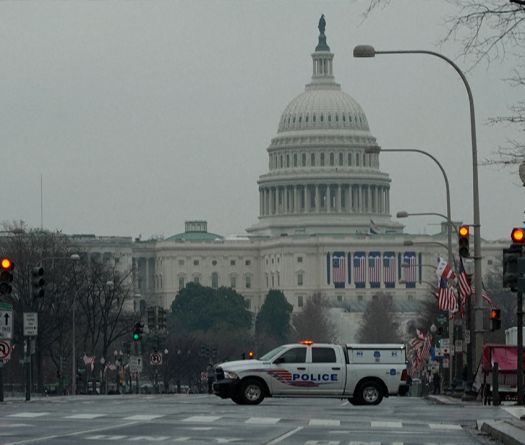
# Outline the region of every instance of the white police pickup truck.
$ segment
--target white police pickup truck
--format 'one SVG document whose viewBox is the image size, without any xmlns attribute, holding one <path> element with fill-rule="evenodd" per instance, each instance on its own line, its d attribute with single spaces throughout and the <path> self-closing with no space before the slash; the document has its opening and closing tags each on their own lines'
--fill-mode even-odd
<svg viewBox="0 0 525 445">
<path fill-rule="evenodd" d="M 408 389 L 407 381 L 408 377 L 406 362 L 405 345 L 399 344 L 352 344 L 342 345 L 314 343 L 310 340 L 299 343 L 279 346 L 258 359 L 226 362 L 216 366 L 216 381 L 213 386 L 214 393 L 221 398 L 230 398 L 237 404 L 257 405 L 266 397 L 317 397 L 346 398 L 354 405 L 378 405 L 384 397 L 406 393 Z"/>
</svg>

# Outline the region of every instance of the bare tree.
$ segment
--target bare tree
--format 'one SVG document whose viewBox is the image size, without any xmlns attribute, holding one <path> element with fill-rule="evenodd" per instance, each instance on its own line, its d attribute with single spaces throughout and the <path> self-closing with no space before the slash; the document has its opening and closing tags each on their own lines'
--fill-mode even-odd
<svg viewBox="0 0 525 445">
<path fill-rule="evenodd" d="M 472 61 L 472 67 L 482 62 L 489 64 L 509 56 L 515 59 L 516 63 L 513 71 L 505 81 L 518 88 L 525 86 L 523 56 L 523 47 L 525 43 L 525 35 L 522 30 L 525 23 L 525 3 L 521 0 L 447 0 L 449 4 L 458 7 L 458 12 L 444 19 L 449 28 L 442 41 L 454 40 L 460 43 L 462 56 Z M 481 164 L 486 165 L 514 166 L 521 163 L 525 158 L 525 146 L 523 142 L 513 139 L 508 139 L 505 144 L 497 149 L 493 157 L 484 160 Z M 517 126 L 521 131 L 525 131 L 525 102 L 521 100 L 510 106 L 508 114 L 489 119 L 489 123 Z M 390 4 L 390 0 L 371 0 L 364 14 L 365 18 L 373 11 Z"/>
<path fill-rule="evenodd" d="M 292 336 L 295 340 L 299 340 L 307 338 L 313 339 L 317 342 L 323 342 L 330 343 L 335 340 L 335 327 L 329 316 L 329 307 L 326 300 L 317 294 L 308 299 L 302 311 L 293 315 L 292 322 Z"/>
<path fill-rule="evenodd" d="M 397 343 L 402 341 L 399 331 L 399 324 L 395 312 L 392 296 L 387 294 L 376 294 L 373 298 L 367 305 L 357 335 L 358 341 L 362 343 Z"/>
</svg>

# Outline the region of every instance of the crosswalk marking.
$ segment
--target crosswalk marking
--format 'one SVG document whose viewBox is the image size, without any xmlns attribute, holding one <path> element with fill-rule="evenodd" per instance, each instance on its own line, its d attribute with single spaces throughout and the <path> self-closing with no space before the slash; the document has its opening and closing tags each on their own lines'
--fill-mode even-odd
<svg viewBox="0 0 525 445">
<path fill-rule="evenodd" d="M 429 424 L 429 427 L 432 429 L 436 429 L 455 430 L 460 430 L 462 429 L 461 425 L 453 424 Z"/>
<path fill-rule="evenodd" d="M 31 418 L 32 418 L 44 416 L 49 414 L 49 412 L 19 412 L 21 413 L 17 413 L 9 415 L 8 417 Z"/>
<path fill-rule="evenodd" d="M 64 418 L 69 419 L 94 419 L 98 417 L 102 417 L 105 415 L 103 414 L 93 414 L 85 413 L 83 414 L 77 414 L 64 417 Z"/>
<path fill-rule="evenodd" d="M 182 420 L 182 421 L 187 422 L 213 422 L 221 418 L 221 416 L 192 416 L 187 418 Z"/>
<path fill-rule="evenodd" d="M 310 419 L 309 424 L 309 426 L 340 426 L 340 420 L 328 419 Z"/>
<path fill-rule="evenodd" d="M 125 417 L 124 420 L 137 420 L 141 421 L 152 420 L 156 418 L 164 417 L 164 415 L 135 415 L 133 416 Z"/>
<path fill-rule="evenodd" d="M 378 421 L 372 421 L 371 423 L 371 427 L 374 428 L 402 428 L 402 426 L 403 426 L 401 422 Z"/>
<path fill-rule="evenodd" d="M 251 417 L 244 422 L 244 423 L 251 424 L 275 424 L 279 422 L 280 418 L 260 417 Z"/>
</svg>

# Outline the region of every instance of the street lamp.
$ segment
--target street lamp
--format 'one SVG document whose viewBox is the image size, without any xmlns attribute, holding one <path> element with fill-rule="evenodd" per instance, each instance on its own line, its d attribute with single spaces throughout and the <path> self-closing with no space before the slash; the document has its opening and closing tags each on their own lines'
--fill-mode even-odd
<svg viewBox="0 0 525 445">
<path fill-rule="evenodd" d="M 75 288 L 73 296 L 72 313 L 72 368 L 71 382 L 72 386 L 72 395 L 76 395 L 76 377 L 77 373 L 76 354 L 76 331 L 75 333 L 76 325 L 75 315 L 76 307 L 76 303 L 78 290 L 76 284 L 76 278 L 75 280 Z M 80 256 L 77 254 L 73 254 L 68 258 L 75 262 L 80 261 Z M 74 276 L 76 277 L 76 272 Z"/>
<path fill-rule="evenodd" d="M 444 169 L 440 162 L 433 155 L 426 151 L 418 149 L 382 149 L 378 147 L 369 147 L 365 149 L 365 153 L 394 152 L 403 152 L 416 153 L 421 154 L 428 157 L 433 160 L 438 167 L 442 173 L 445 182 L 446 192 L 446 199 L 447 215 L 445 218 L 448 224 L 447 238 L 448 248 L 448 261 L 451 268 L 453 263 L 452 246 L 452 237 L 451 233 L 452 229 L 451 212 L 451 208 L 450 191 L 448 178 Z"/>
<path fill-rule="evenodd" d="M 462 79 L 468 95 L 470 116 L 471 149 L 472 153 L 473 187 L 473 217 L 474 237 L 474 280 L 475 292 L 474 325 L 475 329 L 474 342 L 475 346 L 471 368 L 472 371 L 481 358 L 483 338 L 483 312 L 481 294 L 482 283 L 481 256 L 481 246 L 480 223 L 478 172 L 477 148 L 474 103 L 472 92 L 469 84 L 464 74 L 454 62 L 440 53 L 424 50 L 408 50 L 376 51 L 374 47 L 369 45 L 359 45 L 354 48 L 353 55 L 358 58 L 366 58 L 375 57 L 376 54 L 422 54 L 429 55 L 440 58 L 452 66 Z"/>
<path fill-rule="evenodd" d="M 397 218 L 406 218 L 412 216 L 438 216 L 444 219 L 448 220 L 447 216 L 441 213 L 437 212 L 420 212 L 414 213 L 403 210 L 397 212 L 396 215 Z M 454 222 L 450 221 L 452 222 L 450 223 L 452 227 L 457 233 L 457 226 Z M 448 221 L 447 224 L 448 226 Z"/>
</svg>

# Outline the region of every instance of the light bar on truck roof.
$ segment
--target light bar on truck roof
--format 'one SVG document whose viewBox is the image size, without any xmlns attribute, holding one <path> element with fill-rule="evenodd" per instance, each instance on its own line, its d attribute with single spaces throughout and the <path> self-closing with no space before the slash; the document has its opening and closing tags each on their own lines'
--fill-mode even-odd
<svg viewBox="0 0 525 445">
<path fill-rule="evenodd" d="M 307 339 L 300 341 L 300 343 L 308 346 L 313 344 L 314 343 L 313 340 Z"/>
</svg>

